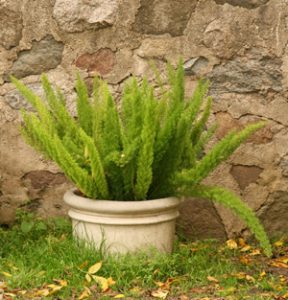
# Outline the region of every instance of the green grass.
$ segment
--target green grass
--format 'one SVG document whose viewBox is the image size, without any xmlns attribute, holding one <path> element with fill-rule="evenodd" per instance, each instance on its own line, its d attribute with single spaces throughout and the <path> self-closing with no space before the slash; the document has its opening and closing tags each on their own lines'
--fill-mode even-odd
<svg viewBox="0 0 288 300">
<path fill-rule="evenodd" d="M 47 284 L 61 285 L 55 280 L 65 280 L 68 284 L 52 295 L 38 297 L 37 299 L 77 299 L 83 291 L 85 286 L 91 291 L 90 299 L 113 299 L 116 295 L 123 294 L 128 299 L 154 299 L 151 295 L 157 291 L 169 291 L 167 299 L 180 299 L 178 297 L 186 295 L 189 299 L 216 299 L 220 297 L 227 299 L 284 299 L 288 298 L 288 266 L 286 260 L 278 267 L 276 258 L 268 259 L 261 255 L 253 255 L 253 247 L 245 253 L 241 249 L 231 250 L 224 244 L 213 241 L 207 241 L 176 243 L 174 253 L 170 255 L 165 255 L 155 252 L 147 254 L 143 253 L 118 257 L 111 257 L 92 248 L 88 249 L 73 241 L 70 222 L 64 218 L 45 220 L 38 219 L 33 215 L 21 212 L 16 223 L 11 229 L 0 228 L 0 292 L 4 285 L 5 299 L 10 299 L 9 293 L 16 295 L 18 299 L 36 298 L 37 292 L 47 289 Z M 93 280 L 89 283 L 84 279 L 89 267 L 102 260 L 102 267 L 95 275 L 107 278 L 112 277 L 115 282 L 108 291 L 102 292 L 100 287 Z M 275 252 L 279 259 L 288 256 L 287 250 L 288 246 L 286 240 Z M 158 287 L 162 284 L 166 282 L 166 286 Z"/>
</svg>

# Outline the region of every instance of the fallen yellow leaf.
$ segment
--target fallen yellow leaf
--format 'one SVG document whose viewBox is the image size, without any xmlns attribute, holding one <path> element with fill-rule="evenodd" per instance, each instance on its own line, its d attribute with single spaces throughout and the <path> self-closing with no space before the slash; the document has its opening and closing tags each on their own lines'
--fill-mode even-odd
<svg viewBox="0 0 288 300">
<path fill-rule="evenodd" d="M 62 241 L 64 241 L 67 237 L 67 235 L 65 234 L 63 234 L 61 235 L 59 240 Z"/>
<path fill-rule="evenodd" d="M 151 292 L 151 296 L 155 297 L 153 298 L 166 299 L 169 293 L 169 291 L 160 289 L 159 289 L 155 291 L 153 291 Z"/>
<path fill-rule="evenodd" d="M 57 285 L 53 284 L 49 284 L 46 286 L 52 289 L 57 289 L 58 291 L 59 287 L 61 290 L 62 286 Z"/>
<path fill-rule="evenodd" d="M 94 275 L 92 276 L 95 281 L 100 285 L 102 291 L 104 292 L 108 290 L 109 286 L 106 278 L 100 276 L 96 276 Z"/>
<path fill-rule="evenodd" d="M 16 293 L 19 295 L 24 295 L 28 292 L 25 290 L 21 290 Z"/>
<path fill-rule="evenodd" d="M 246 273 L 245 279 L 250 282 L 255 282 L 256 281 L 255 278 L 247 274 Z"/>
<path fill-rule="evenodd" d="M 262 254 L 260 253 L 262 252 L 258 249 L 256 249 L 252 250 L 249 254 L 250 256 L 254 256 Z"/>
<path fill-rule="evenodd" d="M 216 283 L 220 283 L 219 282 L 215 277 L 211 276 L 207 276 L 208 281 Z"/>
<path fill-rule="evenodd" d="M 238 273 L 232 274 L 232 276 L 237 278 L 238 279 L 245 279 L 246 275 L 244 272 L 240 272 Z"/>
<path fill-rule="evenodd" d="M 270 265 L 278 268 L 283 268 L 287 269 L 288 267 L 288 265 L 280 261 L 272 261 L 274 262 L 270 263 Z"/>
<path fill-rule="evenodd" d="M 113 297 L 116 299 L 125 298 L 125 295 L 123 294 L 119 294 Z"/>
<path fill-rule="evenodd" d="M 240 262 L 244 265 L 249 265 L 251 262 L 251 258 L 246 256 L 240 256 L 239 258 Z"/>
<path fill-rule="evenodd" d="M 78 300 L 82 300 L 88 298 L 91 294 L 91 292 L 89 288 L 85 287 L 84 290 L 78 298 Z"/>
<path fill-rule="evenodd" d="M 110 286 L 115 284 L 116 282 L 111 278 L 113 277 L 109 277 L 107 280 L 109 285 Z"/>
<path fill-rule="evenodd" d="M 57 285 L 53 284 L 50 284 L 46 287 L 48 287 L 52 290 L 49 291 L 49 295 L 52 295 L 62 289 L 62 286 Z"/>
<path fill-rule="evenodd" d="M 237 291 L 237 288 L 235 287 L 230 287 L 226 289 L 225 288 L 225 292 L 231 294 Z"/>
<path fill-rule="evenodd" d="M 86 281 L 90 283 L 92 279 L 91 280 L 91 276 L 87 273 L 85 276 Z"/>
<path fill-rule="evenodd" d="M 284 243 L 284 241 L 283 240 L 280 240 L 276 241 L 273 245 L 276 247 L 282 247 Z"/>
<path fill-rule="evenodd" d="M 88 269 L 88 273 L 90 274 L 94 274 L 98 272 L 101 268 L 102 266 L 102 262 L 99 262 L 93 265 Z"/>
<path fill-rule="evenodd" d="M 163 289 L 169 290 L 172 283 L 176 282 L 174 281 L 179 281 L 179 279 L 175 278 L 168 278 L 165 282 L 155 281 L 155 284 L 159 287 Z"/>
<path fill-rule="evenodd" d="M 165 282 L 155 281 L 155 283 L 158 287 L 163 288 L 161 287 L 165 286 Z"/>
<path fill-rule="evenodd" d="M 5 296 L 8 296 L 13 298 L 16 298 L 17 295 L 12 293 L 4 293 L 4 296 L 5 298 L 4 299 L 8 299 L 8 298 L 5 297 Z M 2 294 L 0 294 L 2 296 Z M 10 298 L 9 299 L 10 299 Z"/>
<path fill-rule="evenodd" d="M 83 262 L 79 267 L 81 269 L 83 269 L 87 266 L 89 262 L 87 260 Z"/>
<path fill-rule="evenodd" d="M 128 291 L 131 293 L 138 295 L 143 294 L 143 291 L 140 287 L 136 286 L 132 288 Z"/>
<path fill-rule="evenodd" d="M 243 247 L 243 249 L 242 247 L 240 251 L 242 252 L 246 252 L 250 250 L 251 248 L 251 246 L 247 245 Z"/>
<path fill-rule="evenodd" d="M 35 291 L 34 295 L 33 295 L 34 297 L 41 296 L 45 297 L 49 295 L 50 293 L 49 289 L 48 288 L 44 288 L 46 289 L 43 289 Z"/>
<path fill-rule="evenodd" d="M 10 273 L 6 272 L 2 271 L 4 272 L 0 272 L 6 277 L 12 277 L 12 275 Z"/>
<path fill-rule="evenodd" d="M 261 279 L 262 278 L 266 276 L 266 272 L 264 271 L 263 270 L 260 274 Z"/>
<path fill-rule="evenodd" d="M 238 241 L 240 247 L 242 248 L 246 246 L 247 246 L 246 242 L 243 238 L 239 238 Z"/>
<path fill-rule="evenodd" d="M 245 280 L 250 282 L 254 282 L 256 281 L 255 278 L 243 272 L 238 272 L 240 273 L 232 274 L 232 276 L 238 279 Z"/>
<path fill-rule="evenodd" d="M 234 250 L 232 249 L 237 249 L 238 247 L 237 242 L 235 240 L 231 239 L 230 239 L 226 241 L 226 245 L 229 249 Z"/>
<path fill-rule="evenodd" d="M 107 279 L 103 277 L 94 275 L 91 275 L 92 277 L 95 281 L 96 282 L 100 285 L 102 292 L 104 292 L 108 290 L 111 285 L 115 284 L 115 281 L 110 277 Z"/>
<path fill-rule="evenodd" d="M 53 281 L 57 283 L 63 287 L 66 287 L 68 284 L 66 280 L 58 279 L 53 279 Z"/>
<path fill-rule="evenodd" d="M 199 248 L 196 248 L 194 247 L 190 249 L 192 251 L 190 252 L 195 252 L 199 251 Z"/>
<path fill-rule="evenodd" d="M 283 262 L 282 263 L 288 264 L 288 258 L 286 255 L 285 257 L 281 257 L 276 260 Z"/>
</svg>

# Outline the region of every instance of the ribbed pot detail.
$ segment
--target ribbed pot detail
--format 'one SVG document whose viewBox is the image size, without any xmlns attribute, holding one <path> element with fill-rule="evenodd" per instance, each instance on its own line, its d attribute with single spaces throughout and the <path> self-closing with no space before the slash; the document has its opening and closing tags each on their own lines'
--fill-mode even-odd
<svg viewBox="0 0 288 300">
<path fill-rule="evenodd" d="M 104 247 L 105 250 L 111 253 L 121 253 L 134 252 L 138 250 L 142 250 L 153 247 L 163 252 L 172 252 L 175 233 L 175 219 L 179 216 L 178 207 L 180 203 L 180 199 L 172 197 L 153 200 L 139 201 L 122 201 L 100 200 L 90 199 L 76 195 L 73 190 L 68 190 L 64 196 L 64 201 L 68 204 L 70 208 L 68 213 L 72 220 L 73 229 L 73 233 L 75 237 L 94 244 L 97 248 Z"/>
</svg>

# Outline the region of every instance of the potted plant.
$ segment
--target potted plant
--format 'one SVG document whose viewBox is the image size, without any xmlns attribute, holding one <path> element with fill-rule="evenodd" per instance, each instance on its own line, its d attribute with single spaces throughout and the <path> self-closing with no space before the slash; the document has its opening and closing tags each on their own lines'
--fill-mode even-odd
<svg viewBox="0 0 288 300">
<path fill-rule="evenodd" d="M 206 97 L 209 82 L 201 79 L 192 96 L 186 97 L 184 91 L 184 66 L 180 62 L 176 70 L 168 64 L 168 88 L 162 83 L 159 74 L 155 74 L 160 87 L 160 96 L 156 97 L 154 87 L 145 79 L 139 85 L 135 78 L 125 85 L 120 103 L 116 103 L 111 94 L 106 83 L 98 78 L 95 79 L 91 98 L 83 80 L 78 76 L 76 84 L 77 98 L 77 117 L 71 116 L 65 107 L 65 99 L 59 90 L 54 90 L 45 75 L 41 76 L 46 99 L 42 100 L 27 87 L 15 78 L 11 79 L 21 93 L 34 108 L 36 112 L 22 111 L 23 121 L 22 132 L 28 143 L 57 163 L 66 175 L 75 185 L 77 189 L 68 191 L 63 198 L 70 207 L 69 214 L 73 221 L 74 236 L 91 241 L 98 246 L 104 245 L 109 252 L 125 252 L 149 246 L 153 246 L 163 251 L 172 251 L 175 222 L 181 197 L 185 196 L 206 198 L 220 203 L 234 211 L 239 217 L 243 219 L 259 241 L 265 254 L 271 256 L 271 247 L 264 229 L 250 208 L 241 201 L 236 195 L 222 187 L 207 186 L 201 183 L 220 163 L 228 159 L 241 143 L 257 130 L 264 126 L 263 122 L 248 125 L 240 131 L 232 131 L 206 152 L 205 147 L 215 132 L 215 125 L 207 126 L 212 101 L 210 97 Z"/>
</svg>

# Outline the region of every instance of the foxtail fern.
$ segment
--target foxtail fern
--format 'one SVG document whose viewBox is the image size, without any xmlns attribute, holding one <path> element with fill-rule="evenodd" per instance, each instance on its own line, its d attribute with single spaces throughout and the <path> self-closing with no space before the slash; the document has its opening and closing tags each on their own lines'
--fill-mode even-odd
<svg viewBox="0 0 288 300">
<path fill-rule="evenodd" d="M 250 208 L 235 195 L 224 188 L 206 186 L 201 183 L 220 163 L 227 160 L 236 149 L 254 132 L 264 126 L 263 122 L 248 125 L 242 131 L 232 131 L 206 152 L 205 147 L 215 133 L 216 124 L 208 125 L 208 119 L 211 111 L 212 99 L 206 96 L 209 84 L 207 80 L 200 80 L 192 96 L 185 96 L 183 64 L 180 62 L 176 70 L 168 64 L 168 87 L 164 85 L 165 80 L 161 78 L 160 72 L 156 71 L 156 78 L 160 88 L 160 95 L 156 97 L 153 86 L 145 79 L 139 84 L 135 77 L 128 81 L 123 90 L 122 99 L 117 105 L 106 83 L 96 77 L 91 97 L 83 80 L 78 76 L 76 81 L 77 103 L 77 116 L 73 118 L 66 108 L 64 96 L 59 90 L 55 90 L 45 75 L 41 76 L 45 99 L 41 99 L 16 78 L 11 79 L 21 93 L 34 108 L 34 112 L 22 111 L 23 121 L 22 132 L 28 143 L 57 163 L 66 175 L 85 196 L 96 199 L 125 200 L 147 200 L 155 198 L 174 196 L 192 196 L 206 198 L 220 203 L 229 208 L 244 220 L 261 244 L 266 254 L 271 256 L 271 246 L 262 226 Z"/>
</svg>

